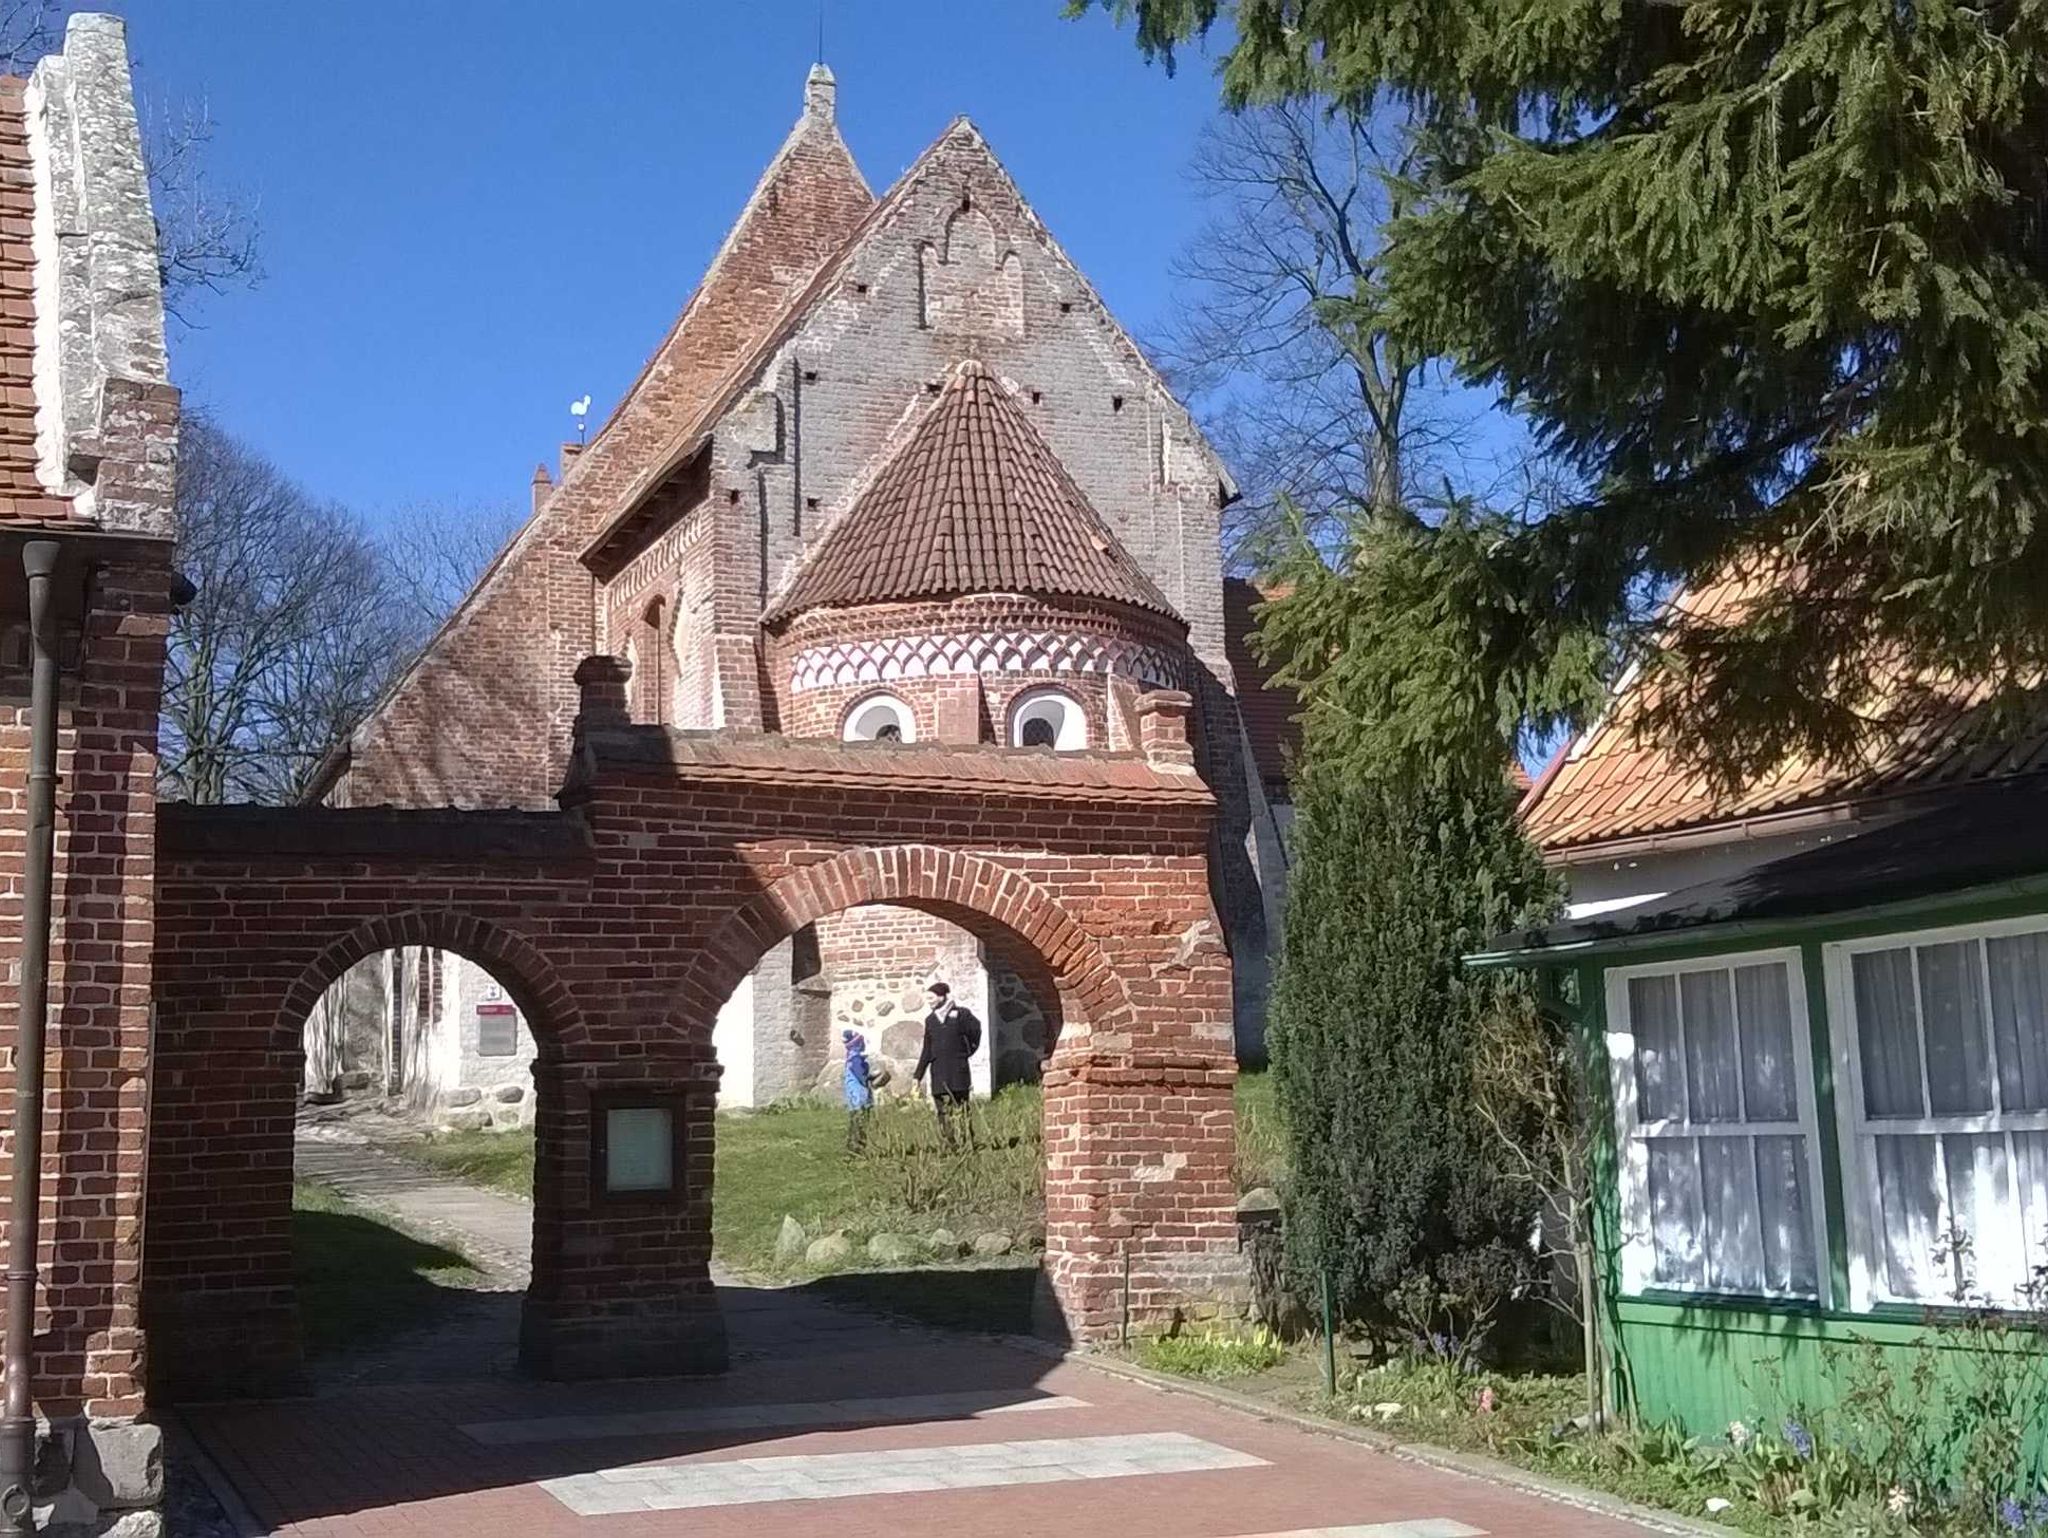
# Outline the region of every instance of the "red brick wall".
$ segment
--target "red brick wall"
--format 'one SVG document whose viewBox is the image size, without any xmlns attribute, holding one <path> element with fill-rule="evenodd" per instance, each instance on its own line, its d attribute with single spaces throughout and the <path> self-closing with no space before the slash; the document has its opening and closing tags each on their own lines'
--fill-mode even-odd
<svg viewBox="0 0 2048 1538">
<path fill-rule="evenodd" d="M 989 755 L 989 774 L 890 782 L 884 773 L 757 772 L 746 763 L 668 767 L 672 738 L 646 729 L 613 729 L 589 738 L 594 778 L 571 789 L 562 819 L 357 812 L 209 815 L 167 828 L 158 900 L 159 1091 L 146 1289 L 169 1388 L 249 1386 L 292 1367 L 287 1248 L 292 1096 L 299 1079 L 300 1023 L 323 987 L 360 954 L 401 942 L 437 945 L 475 958 L 512 987 L 539 1038 L 535 1272 L 526 1307 L 525 1357 L 538 1370 L 572 1374 L 709 1366 L 723 1350 L 708 1280 L 715 1013 L 743 975 L 785 934 L 865 901 L 916 906 L 967 927 L 1056 987 L 1066 1026 L 1048 1085 L 1050 1275 L 1072 1326 L 1099 1335 L 1115 1321 L 1125 1244 L 1142 1319 L 1211 1302 L 1235 1286 L 1229 972 L 1207 893 L 1208 800 L 1195 788 L 1074 790 L 1006 776 L 1014 755 Z M 682 1197 L 615 1208 L 593 1197 L 589 1158 L 594 1100 L 613 1090 L 676 1095 L 690 1129 Z M 519 838 L 588 829 L 586 857 L 521 858 Z M 1171 1148 L 1155 1129 L 1171 1113 Z"/>
<path fill-rule="evenodd" d="M 36 1399 L 45 1414 L 127 1415 L 139 1410 L 143 1344 L 138 1315 L 147 1119 L 150 1113 L 150 1018 L 157 718 L 169 608 L 168 547 L 124 557 L 128 564 L 100 568 L 84 590 L 82 636 L 76 666 L 66 660 L 61 701 L 45 1126 Z M 29 725 L 25 674 L 0 680 L 0 1069 L 0 1106 L 12 1102 L 22 926 Z M 80 618 L 77 580 L 59 573 L 73 622 Z M 0 1158 L 0 1181 L 14 1156 L 11 1135 Z"/>
<path fill-rule="evenodd" d="M 873 200 L 836 133 L 820 124 L 793 138 L 765 177 L 718 259 L 627 396 L 586 449 L 565 465 L 561 483 L 407 677 L 356 735 L 340 803 L 356 806 L 546 806 L 560 782 L 576 705 L 571 677 L 575 663 L 591 651 L 623 649 L 600 638 L 595 578 L 579 559 L 588 542 L 618 513 L 629 487 L 652 470 L 712 396 L 729 368 L 763 334 L 784 303 L 857 224 Z"/>
</svg>

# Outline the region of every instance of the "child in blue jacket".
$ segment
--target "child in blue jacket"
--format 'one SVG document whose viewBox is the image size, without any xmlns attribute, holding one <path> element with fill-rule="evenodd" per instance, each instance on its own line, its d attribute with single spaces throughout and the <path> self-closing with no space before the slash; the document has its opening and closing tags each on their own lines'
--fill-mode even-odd
<svg viewBox="0 0 2048 1538">
<path fill-rule="evenodd" d="M 844 1100 L 849 1112 L 847 1151 L 849 1155 L 857 1155 L 864 1149 L 874 1101 L 873 1090 L 875 1079 L 869 1066 L 864 1035 L 850 1028 L 841 1032 L 846 1055 L 843 1082 Z"/>
</svg>

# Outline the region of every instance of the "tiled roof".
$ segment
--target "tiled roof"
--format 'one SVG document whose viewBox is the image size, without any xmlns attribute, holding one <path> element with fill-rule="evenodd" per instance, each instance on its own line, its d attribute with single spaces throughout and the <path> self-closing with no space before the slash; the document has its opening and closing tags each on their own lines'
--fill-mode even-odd
<svg viewBox="0 0 2048 1538">
<path fill-rule="evenodd" d="M 1630 674 L 1617 688 L 1603 717 L 1554 758 L 1520 805 L 1524 828 L 1540 847 L 1552 852 L 1736 823 L 1763 816 L 1856 803 L 2048 769 L 2048 723 L 2015 739 L 1987 741 L 1971 729 L 1987 690 L 1973 683 L 1917 681 L 1913 689 L 1900 688 L 1892 726 L 1857 763 L 1831 763 L 1794 759 L 1732 794 L 1718 791 L 1701 773 L 1683 766 L 1671 744 L 1643 737 L 1641 722 L 1654 699 L 1653 686 Z M 1682 597 L 1674 607 L 1683 621 L 1729 624 L 1771 577 L 1753 576 L 1724 579 Z"/>
<path fill-rule="evenodd" d="M 1004 591 L 1105 600 L 1174 615 L 1170 603 L 1127 553 L 997 377 L 977 360 L 957 366 L 933 409 L 842 518 L 826 531 L 782 599 L 769 612 L 770 620 L 812 608 Z"/>
<path fill-rule="evenodd" d="M 71 499 L 49 495 L 38 480 L 34 384 L 34 260 L 31 242 L 34 193 L 24 102 L 25 82 L 15 77 L 0 78 L 0 524 L 47 524 L 76 522 Z"/>
<path fill-rule="evenodd" d="M 1134 753 L 1084 752 L 1045 753 L 1041 750 L 928 743 L 799 741 L 766 734 L 635 726 L 587 731 L 582 740 L 595 761 L 623 771 L 643 770 L 668 778 L 741 781 L 814 787 L 838 781 L 854 790 L 884 785 L 905 792 L 960 793 L 964 787 L 997 788 L 1014 797 L 1061 800 L 1123 798 L 1191 804 L 1210 804 L 1213 795 L 1197 775 L 1163 768 Z"/>
<path fill-rule="evenodd" d="M 1289 779 L 1288 760 L 1300 745 L 1299 702 L 1293 692 L 1272 683 L 1270 670 L 1259 659 L 1250 641 L 1257 625 L 1256 605 L 1285 595 L 1280 590 L 1266 590 L 1242 578 L 1225 578 L 1223 604 L 1226 658 L 1235 677 L 1240 715 L 1261 777 L 1269 788 L 1284 788 Z"/>
</svg>

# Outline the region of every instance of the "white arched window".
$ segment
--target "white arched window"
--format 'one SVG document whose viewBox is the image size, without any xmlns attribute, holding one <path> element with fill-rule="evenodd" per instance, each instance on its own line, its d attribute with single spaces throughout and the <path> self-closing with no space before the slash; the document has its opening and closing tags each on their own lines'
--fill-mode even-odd
<svg viewBox="0 0 2048 1538">
<path fill-rule="evenodd" d="M 1085 714 L 1079 701 L 1061 689 L 1047 688 L 1027 692 L 1016 701 L 1010 713 L 1009 738 L 1014 747 L 1049 747 L 1058 750 L 1082 749 L 1088 746 L 1088 728 Z"/>
<path fill-rule="evenodd" d="M 901 700 L 889 694 L 874 694 L 862 698 L 847 712 L 841 736 L 847 741 L 894 741 L 911 742 L 915 740 L 915 723 L 911 709 Z"/>
</svg>

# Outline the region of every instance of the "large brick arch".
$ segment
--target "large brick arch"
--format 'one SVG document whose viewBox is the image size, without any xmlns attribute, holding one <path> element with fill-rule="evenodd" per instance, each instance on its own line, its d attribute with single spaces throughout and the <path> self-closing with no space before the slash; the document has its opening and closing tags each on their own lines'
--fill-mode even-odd
<svg viewBox="0 0 2048 1538">
<path fill-rule="evenodd" d="M 453 949 L 498 975 L 537 1026 L 534 1266 L 522 1317 L 521 1360 L 542 1375 L 579 1377 L 707 1370 L 724 1364 L 724 1333 L 710 1273 L 717 1007 L 769 947 L 806 922 L 867 903 L 915 906 L 964 924 L 1022 962 L 1083 1030 L 1064 1034 L 1045 1074 L 1047 1277 L 1059 1324 L 1083 1339 L 1213 1306 L 1242 1284 L 1234 1218 L 1230 969 L 1210 897 L 1207 850 L 1214 803 L 1186 766 L 1185 739 L 1163 743 L 1160 757 L 810 743 L 629 726 L 618 706 L 594 713 L 589 696 L 560 813 L 244 808 L 169 809 L 160 820 L 153 974 L 157 1018 L 143 1291 L 153 1393 L 248 1393 L 277 1388 L 299 1363 L 289 1228 L 293 1130 L 305 1014 L 349 964 L 390 946 Z M 600 1134 L 617 1105 L 669 1107 L 681 1136 L 676 1186 L 641 1197 L 604 1190 Z"/>
<path fill-rule="evenodd" d="M 932 845 L 906 844 L 850 850 L 797 868 L 735 910 L 709 940 L 677 990 L 667 1023 L 683 1034 L 697 1034 L 770 948 L 809 923 L 863 904 L 888 904 L 922 909 L 984 935 L 994 925 L 1007 958 L 1026 972 L 1027 982 L 1051 981 L 1058 999 L 1045 1001 L 1064 1017 L 1076 1013 L 1093 1029 L 1128 1032 L 1133 1008 L 1127 988 L 1101 948 L 1048 888 L 992 859 Z"/>
<path fill-rule="evenodd" d="M 369 920 L 324 946 L 286 991 L 276 1016 L 275 1033 L 280 1049 L 289 1052 L 301 1042 L 306 1021 L 325 992 L 358 962 L 383 952 L 410 946 L 451 952 L 484 968 L 508 993 L 532 1029 L 540 1057 L 551 1058 L 584 1041 L 586 1030 L 579 1007 L 540 951 L 525 938 L 461 908 L 419 906 Z"/>
</svg>

